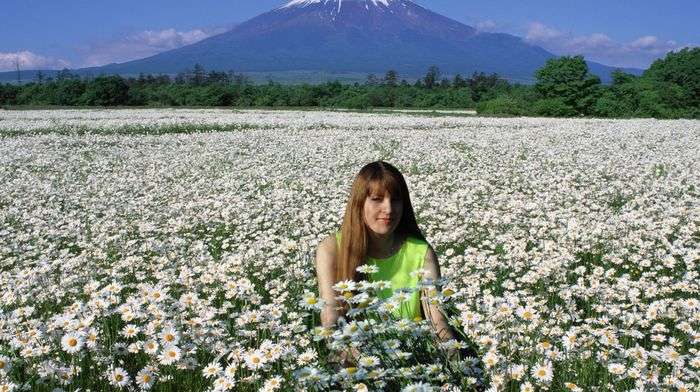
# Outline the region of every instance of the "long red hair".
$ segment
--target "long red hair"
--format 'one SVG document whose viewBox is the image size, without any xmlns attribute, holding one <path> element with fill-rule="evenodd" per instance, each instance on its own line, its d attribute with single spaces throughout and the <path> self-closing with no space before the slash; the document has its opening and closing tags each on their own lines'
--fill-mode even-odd
<svg viewBox="0 0 700 392">
<path fill-rule="evenodd" d="M 341 239 L 337 254 L 335 281 L 348 280 L 358 280 L 359 274 L 355 269 L 366 263 L 366 256 L 369 239 L 368 229 L 363 220 L 364 204 L 367 197 L 372 193 L 383 196 L 386 191 L 393 197 L 397 196 L 402 200 L 403 211 L 397 227 L 395 233 L 414 237 L 424 241 L 425 239 L 417 224 L 405 179 L 398 169 L 389 163 L 381 161 L 375 161 L 364 166 L 357 175 L 352 185 L 350 195 L 346 207 L 341 230 Z"/>
</svg>

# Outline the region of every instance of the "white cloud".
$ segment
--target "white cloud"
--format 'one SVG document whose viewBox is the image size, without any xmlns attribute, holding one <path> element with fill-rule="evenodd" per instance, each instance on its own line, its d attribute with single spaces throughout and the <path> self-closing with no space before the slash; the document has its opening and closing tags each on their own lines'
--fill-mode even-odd
<svg viewBox="0 0 700 392">
<path fill-rule="evenodd" d="M 676 51 L 684 47 L 693 47 L 698 45 L 688 43 L 681 46 L 674 40 L 664 41 L 654 36 L 644 36 L 627 43 L 615 41 L 604 33 L 595 33 L 588 35 L 575 35 L 570 32 L 565 32 L 538 22 L 533 22 L 527 26 L 525 34 L 525 41 L 542 47 L 558 55 L 583 55 L 586 59 L 612 66 L 646 68 L 656 59 L 664 57 L 669 51 Z"/>
<path fill-rule="evenodd" d="M 492 32 L 499 28 L 498 23 L 492 20 L 483 20 L 485 21 L 480 21 L 475 24 L 474 26 L 477 30 L 487 32 Z"/>
<path fill-rule="evenodd" d="M 69 67 L 70 63 L 65 60 L 44 56 L 25 50 L 26 51 L 10 52 L 0 52 L 0 71 L 12 71 L 16 69 L 18 62 L 20 70 L 49 69 L 60 69 Z"/>
<path fill-rule="evenodd" d="M 527 41 L 536 42 L 549 42 L 562 39 L 566 34 L 538 22 L 532 22 L 528 28 L 525 38 Z"/>
<path fill-rule="evenodd" d="M 135 33 L 122 38 L 100 43 L 94 44 L 84 50 L 86 54 L 84 66 L 98 66 L 113 63 L 118 63 L 148 57 L 158 53 L 195 43 L 211 36 L 223 32 L 225 28 L 218 28 L 209 30 L 203 29 L 196 29 L 188 31 L 179 31 L 172 28 L 156 31 L 148 30 Z"/>
</svg>

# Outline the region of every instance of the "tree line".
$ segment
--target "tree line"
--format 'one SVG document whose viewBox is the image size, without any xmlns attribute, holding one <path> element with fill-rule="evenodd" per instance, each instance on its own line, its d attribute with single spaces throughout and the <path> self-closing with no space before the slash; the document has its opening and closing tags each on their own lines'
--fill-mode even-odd
<svg viewBox="0 0 700 392">
<path fill-rule="evenodd" d="M 551 59 L 536 72 L 534 85 L 511 83 L 496 74 L 474 73 L 467 78 L 459 74 L 449 78 L 442 76 L 438 67 L 431 66 L 424 76 L 410 83 L 391 69 L 382 76 L 370 74 L 364 83 L 342 83 L 335 81 L 314 85 L 306 84 L 288 85 L 272 82 L 256 85 L 243 73 L 207 71 L 200 65 L 171 77 L 167 75 L 143 75 L 127 78 L 115 75 L 105 75 L 85 79 L 64 69 L 50 79 L 39 73 L 33 82 L 22 85 L 0 84 L 0 106 L 147 106 L 162 107 L 185 106 L 258 107 L 315 107 L 361 109 L 377 108 L 476 109 L 478 113 L 496 115 L 574 117 L 579 116 L 612 117 L 700 118 L 700 48 L 685 48 L 656 61 L 640 77 L 617 70 L 612 75 L 612 85 L 603 85 L 598 77 L 591 74 L 582 56 L 565 56 Z"/>
</svg>

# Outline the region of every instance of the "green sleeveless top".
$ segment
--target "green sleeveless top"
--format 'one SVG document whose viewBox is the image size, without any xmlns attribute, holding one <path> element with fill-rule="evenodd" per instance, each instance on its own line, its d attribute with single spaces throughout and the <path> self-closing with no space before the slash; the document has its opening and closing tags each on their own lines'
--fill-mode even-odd
<svg viewBox="0 0 700 392">
<path fill-rule="evenodd" d="M 378 273 L 372 273 L 368 280 L 373 281 L 377 281 L 382 280 L 391 282 L 391 288 L 387 288 L 377 292 L 378 297 L 384 299 L 391 297 L 395 289 L 406 288 L 413 288 L 417 287 L 418 281 L 418 277 L 411 277 L 409 274 L 414 271 L 422 269 L 424 265 L 425 256 L 428 249 L 428 244 L 424 241 L 409 235 L 402 245 L 399 251 L 390 257 L 383 259 L 376 259 L 368 257 L 366 263 L 370 265 L 374 265 L 378 267 Z M 408 300 L 400 304 L 400 307 L 392 311 L 394 317 L 412 320 L 417 319 L 422 319 L 421 314 L 420 291 L 416 291 L 411 294 Z M 336 231 L 335 235 L 338 244 L 340 244 L 341 233 Z"/>
</svg>

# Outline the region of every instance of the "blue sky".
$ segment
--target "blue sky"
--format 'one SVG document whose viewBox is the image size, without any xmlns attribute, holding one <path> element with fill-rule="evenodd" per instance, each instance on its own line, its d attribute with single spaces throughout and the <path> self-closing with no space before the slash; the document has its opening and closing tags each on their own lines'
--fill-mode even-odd
<svg viewBox="0 0 700 392">
<path fill-rule="evenodd" d="M 188 44 L 224 31 L 238 23 L 283 4 L 284 0 L 181 0 L 177 1 L 153 0 L 88 1 L 84 0 L 3 0 L 0 10 L 0 70 L 14 69 L 16 59 L 20 60 L 23 69 L 40 68 L 74 68 L 132 60 Z M 416 0 L 423 6 L 484 31 L 511 33 L 543 47 L 558 55 L 582 54 L 588 59 L 610 65 L 644 68 L 671 50 L 700 45 L 700 28 L 697 19 L 700 14 L 700 0 L 659 1 L 655 0 L 589 0 L 585 1 L 523 0 Z"/>
</svg>

